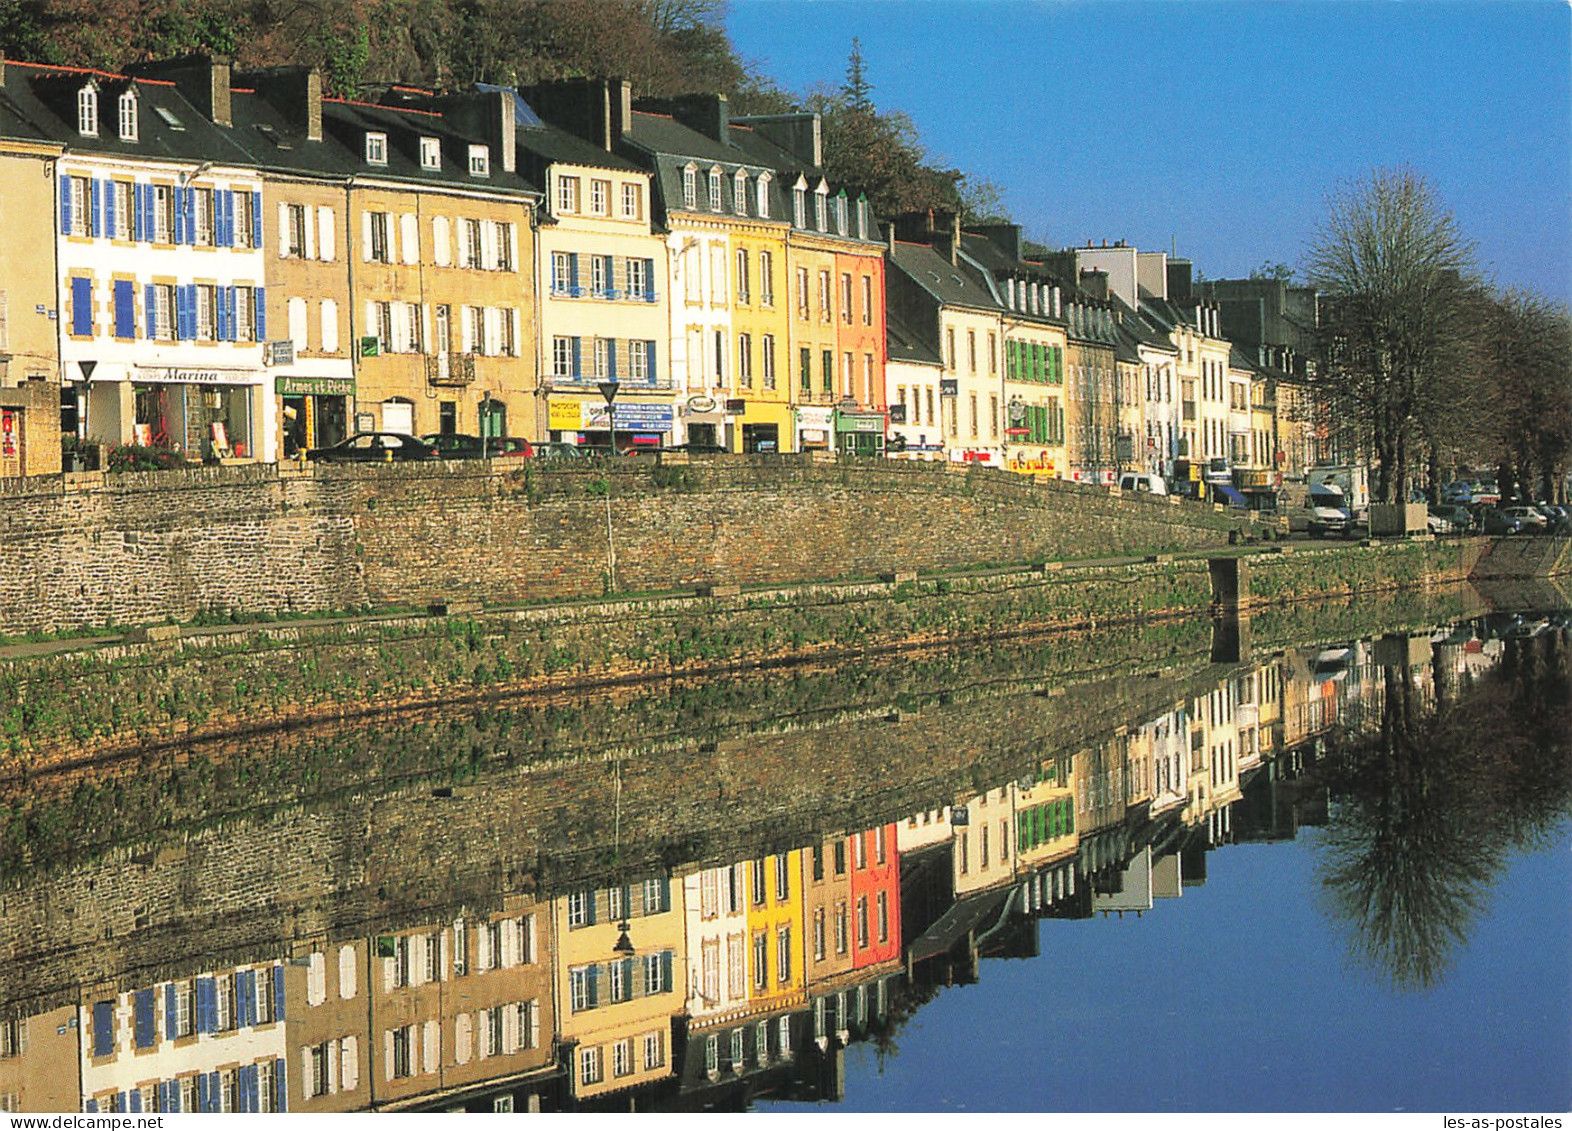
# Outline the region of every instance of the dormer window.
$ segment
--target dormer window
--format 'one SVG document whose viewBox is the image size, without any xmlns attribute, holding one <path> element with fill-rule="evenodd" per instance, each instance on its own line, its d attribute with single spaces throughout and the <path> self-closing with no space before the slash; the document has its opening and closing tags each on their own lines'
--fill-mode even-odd
<svg viewBox="0 0 1572 1131">
<path fill-rule="evenodd" d="M 468 168 L 470 176 L 481 177 L 489 177 L 489 148 L 484 145 L 470 145 L 468 151 Z"/>
<path fill-rule="evenodd" d="M 827 231 L 827 209 L 826 205 L 827 191 L 827 186 L 821 181 L 815 190 L 815 228 L 821 233 Z"/>
<path fill-rule="evenodd" d="M 717 167 L 710 170 L 708 178 L 708 197 L 710 210 L 716 212 L 722 211 L 722 177 L 721 170 Z"/>
<path fill-rule="evenodd" d="M 757 179 L 757 215 L 761 218 L 770 218 L 770 191 L 771 177 L 768 172 L 762 172 Z"/>
<path fill-rule="evenodd" d="M 96 137 L 98 133 L 98 94 L 96 86 L 90 83 L 79 90 L 77 99 L 78 127 L 80 135 Z"/>
<path fill-rule="evenodd" d="M 365 136 L 365 161 L 369 164 L 383 166 L 387 165 L 387 134 L 378 132 L 368 132 Z"/>
<path fill-rule="evenodd" d="M 747 176 L 744 170 L 739 169 L 734 176 L 734 212 L 740 216 L 746 216 L 748 211 L 747 204 Z"/>
<path fill-rule="evenodd" d="M 806 182 L 799 181 L 793 191 L 794 223 L 798 229 L 807 228 L 806 211 Z"/>
<path fill-rule="evenodd" d="M 128 90 L 118 98 L 118 124 L 120 140 L 133 142 L 138 140 L 137 96 L 133 90 Z"/>
<path fill-rule="evenodd" d="M 690 164 L 683 169 L 683 197 L 684 207 L 689 210 L 696 210 L 696 168 Z"/>
<path fill-rule="evenodd" d="M 849 231 L 847 215 L 847 198 L 844 189 L 836 198 L 836 223 L 837 233 L 843 236 L 849 235 Z"/>
<path fill-rule="evenodd" d="M 439 139 L 432 137 L 421 137 L 420 142 L 420 163 L 423 170 L 434 171 L 441 169 L 441 148 Z"/>
<path fill-rule="evenodd" d="M 868 203 L 865 195 L 860 195 L 857 202 L 857 218 L 858 238 L 864 240 L 868 239 Z"/>
</svg>

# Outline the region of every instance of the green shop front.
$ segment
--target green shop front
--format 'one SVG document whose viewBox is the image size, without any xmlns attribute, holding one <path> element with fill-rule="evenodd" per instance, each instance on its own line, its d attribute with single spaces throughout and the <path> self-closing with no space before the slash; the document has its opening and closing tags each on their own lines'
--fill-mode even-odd
<svg viewBox="0 0 1572 1131">
<path fill-rule="evenodd" d="M 884 455 L 887 420 L 886 413 L 841 409 L 835 411 L 834 428 L 836 439 L 836 449 L 839 454 L 859 456 L 880 456 Z"/>
<path fill-rule="evenodd" d="M 348 438 L 357 384 L 353 377 L 326 376 L 276 375 L 275 394 L 278 402 L 281 437 L 280 451 L 284 458 L 296 458 L 309 449 L 331 446 Z"/>
</svg>

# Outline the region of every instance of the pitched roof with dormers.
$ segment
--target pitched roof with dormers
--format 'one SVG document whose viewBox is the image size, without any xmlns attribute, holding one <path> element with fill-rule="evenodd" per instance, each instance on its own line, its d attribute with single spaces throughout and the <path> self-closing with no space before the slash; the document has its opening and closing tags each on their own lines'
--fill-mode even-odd
<svg viewBox="0 0 1572 1131">
<path fill-rule="evenodd" d="M 940 304 L 998 311 L 1004 309 L 979 271 L 968 263 L 953 264 L 928 244 L 897 240 L 889 255 L 891 264 Z"/>
</svg>

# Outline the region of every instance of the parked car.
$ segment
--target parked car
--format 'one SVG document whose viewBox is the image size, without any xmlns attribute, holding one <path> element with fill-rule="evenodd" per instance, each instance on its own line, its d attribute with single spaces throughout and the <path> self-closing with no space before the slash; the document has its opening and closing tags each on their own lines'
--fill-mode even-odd
<svg viewBox="0 0 1572 1131">
<path fill-rule="evenodd" d="M 1486 506 L 1481 510 L 1481 524 L 1484 533 L 1488 535 L 1508 535 L 1522 533 L 1524 528 L 1522 522 L 1494 507 Z"/>
<path fill-rule="evenodd" d="M 534 444 L 534 457 L 540 459 L 582 459 L 593 453 L 587 446 L 581 446 L 573 443 L 558 441 L 545 441 Z"/>
<path fill-rule="evenodd" d="M 1133 493 L 1146 493 L 1154 495 L 1166 496 L 1168 492 L 1165 480 L 1159 475 L 1143 473 L 1122 473 L 1118 482 L 1121 491 Z"/>
<path fill-rule="evenodd" d="M 1535 508 L 1527 505 L 1513 505 L 1503 508 L 1499 508 L 1502 514 L 1518 520 L 1525 531 L 1532 533 L 1543 532 L 1547 526 L 1546 518 Z"/>
<path fill-rule="evenodd" d="M 1474 516 L 1465 506 L 1453 504 L 1431 507 L 1428 514 L 1432 520 L 1438 519 L 1447 524 L 1445 531 L 1436 531 L 1432 525 L 1432 532 L 1465 532 L 1472 529 L 1474 524 Z"/>
<path fill-rule="evenodd" d="M 489 438 L 483 443 L 480 437 L 468 434 L 432 434 L 421 437 L 422 442 L 429 444 L 437 450 L 442 459 L 477 459 L 489 456 L 493 458 L 530 456 L 533 452 L 529 441 L 517 438 Z"/>
<path fill-rule="evenodd" d="M 421 439 L 406 434 L 386 432 L 356 433 L 337 445 L 307 450 L 307 460 L 318 462 L 376 462 L 413 460 L 420 461 L 440 458 L 437 448 Z"/>
</svg>

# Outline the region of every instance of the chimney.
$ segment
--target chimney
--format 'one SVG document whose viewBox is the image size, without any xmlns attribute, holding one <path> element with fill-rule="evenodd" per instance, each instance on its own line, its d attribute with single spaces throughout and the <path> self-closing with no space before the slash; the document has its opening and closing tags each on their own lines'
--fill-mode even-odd
<svg viewBox="0 0 1572 1131">
<path fill-rule="evenodd" d="M 179 94 L 215 125 L 229 127 L 233 124 L 231 108 L 231 67 L 229 58 L 203 55 L 189 55 L 173 59 L 134 64 L 125 69 L 132 76 L 173 81 Z"/>
<path fill-rule="evenodd" d="M 620 141 L 632 131 L 631 87 L 624 79 L 608 79 L 571 79 L 539 84 L 523 91 L 529 104 L 543 120 L 608 151 L 614 151 Z"/>
<path fill-rule="evenodd" d="M 1192 297 L 1192 263 L 1187 259 L 1170 258 L 1167 264 L 1166 279 L 1169 300 L 1176 302 L 1188 302 Z"/>
<path fill-rule="evenodd" d="M 235 75 L 238 83 L 252 88 L 294 127 L 302 130 L 309 141 L 321 141 L 323 137 L 322 120 L 322 85 L 320 71 L 303 66 L 283 66 Z"/>
<path fill-rule="evenodd" d="M 807 113 L 749 116 L 736 118 L 738 124 L 745 124 L 774 144 L 790 153 L 806 167 L 817 168 L 823 166 L 822 124 L 819 115 Z"/>
<path fill-rule="evenodd" d="M 684 95 L 667 99 L 645 99 L 640 102 L 641 109 L 670 115 L 684 125 L 723 145 L 730 145 L 729 129 L 730 123 L 729 103 L 725 94 Z"/>
<path fill-rule="evenodd" d="M 996 246 L 1012 261 L 1021 261 L 1021 226 L 1016 224 L 994 224 L 982 226 L 976 230 Z"/>
<path fill-rule="evenodd" d="M 1085 293 L 1098 299 L 1106 301 L 1108 297 L 1108 272 L 1099 269 L 1089 268 L 1082 268 L 1079 273 L 1079 287 Z"/>
</svg>

